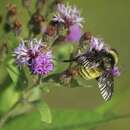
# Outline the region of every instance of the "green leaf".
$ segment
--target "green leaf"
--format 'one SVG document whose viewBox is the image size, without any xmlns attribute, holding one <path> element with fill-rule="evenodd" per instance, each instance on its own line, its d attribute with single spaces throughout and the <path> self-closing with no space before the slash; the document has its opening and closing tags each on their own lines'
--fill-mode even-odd
<svg viewBox="0 0 130 130">
<path fill-rule="evenodd" d="M 73 44 L 69 43 L 61 43 L 59 44 L 55 46 L 54 46 L 53 50 L 54 54 L 53 53 L 54 59 L 54 63 L 55 69 L 53 73 L 58 73 L 65 70 L 66 69 L 67 69 L 68 64 L 67 63 L 63 63 L 62 61 L 70 58 L 70 56 L 73 50 Z"/>
<path fill-rule="evenodd" d="M 40 88 L 36 86 L 37 87 L 35 87 L 28 91 L 26 92 L 25 90 L 24 98 L 28 100 L 26 101 L 32 102 L 37 101 L 41 98 L 43 94 L 41 89 Z"/>
<path fill-rule="evenodd" d="M 54 56 L 59 60 L 64 60 L 69 58 L 71 53 L 72 53 L 73 49 L 73 44 L 71 43 L 60 43 L 60 45 L 58 45 L 54 46 Z M 59 48 L 60 48 L 60 49 L 59 50 Z"/>
<path fill-rule="evenodd" d="M 17 67 L 13 65 L 14 61 L 13 59 L 9 61 L 7 67 L 7 71 L 10 77 L 14 83 L 17 83 L 19 76 L 19 71 Z"/>
<path fill-rule="evenodd" d="M 50 109 L 46 103 L 42 101 L 39 102 L 35 105 L 41 116 L 41 121 L 42 121 L 49 124 L 52 123 L 52 117 Z"/>
<path fill-rule="evenodd" d="M 16 85 L 12 83 L 11 85 L 10 83 L 10 87 L 9 85 L 5 90 L 0 93 L 0 113 L 2 113 L 6 112 L 17 102 L 20 97 L 20 92 L 16 91 L 15 86 Z"/>
<path fill-rule="evenodd" d="M 5 64 L 0 64 L 0 84 L 3 84 L 3 83 L 6 79 L 8 75 L 8 72 L 7 72 Z M 4 85 L 5 85 L 6 84 L 4 84 Z"/>
<path fill-rule="evenodd" d="M 13 129 L 20 130 L 40 130 L 44 129 L 43 127 L 43 123 L 40 119 L 40 116 L 38 112 L 30 112 L 30 113 L 23 115 L 17 117 L 12 120 L 10 120 L 5 124 L 3 128 L 0 129 L 1 130 L 15 130 Z"/>
<path fill-rule="evenodd" d="M 60 109 L 62 110 L 56 110 L 56 108 L 53 112 L 54 120 L 51 125 L 49 124 L 43 124 L 40 120 L 40 116 L 38 112 L 34 111 L 25 115 L 20 116 L 14 119 L 9 121 L 5 126 L 5 127 L 0 130 L 12 130 L 16 129 L 21 130 L 88 130 L 105 123 L 108 123 L 109 121 L 118 120 L 116 119 L 130 118 L 130 115 L 121 115 L 109 113 L 103 114 L 92 111 L 88 111 L 70 110 L 66 110 Z M 31 122 L 31 126 L 30 124 Z"/>
<path fill-rule="evenodd" d="M 43 84 L 40 85 L 40 89 L 41 88 L 43 92 L 48 93 L 50 92 L 50 87 L 60 87 L 60 84 L 56 82 L 55 82 L 50 78 L 52 80 L 47 81 L 43 81 Z"/>
</svg>

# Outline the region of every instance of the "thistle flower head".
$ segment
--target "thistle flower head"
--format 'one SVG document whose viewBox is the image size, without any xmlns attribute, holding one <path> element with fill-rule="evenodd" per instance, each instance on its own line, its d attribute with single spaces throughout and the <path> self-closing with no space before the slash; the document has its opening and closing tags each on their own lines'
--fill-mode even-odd
<svg viewBox="0 0 130 130">
<path fill-rule="evenodd" d="M 27 40 L 23 41 L 23 39 L 19 44 L 19 45 L 14 51 L 14 56 L 16 57 L 16 61 L 18 65 L 27 64 L 29 63 L 30 59 L 31 59 L 37 56 L 41 53 L 41 49 L 44 45 L 43 46 L 41 41 L 42 40 L 38 41 L 35 39 L 33 40 L 25 41 Z"/>
<path fill-rule="evenodd" d="M 34 74 L 43 74 L 41 75 L 45 74 L 45 75 L 49 73 L 49 72 L 53 70 L 52 51 L 51 53 L 51 51 L 48 47 L 47 49 L 47 45 L 43 44 L 41 40 L 37 41 L 39 40 L 33 39 L 35 40 L 31 40 L 27 42 L 28 41 L 22 41 L 19 45 L 15 50 L 14 53 L 15 58 L 16 56 L 16 61 L 18 65 L 21 65 L 26 64 Z M 26 46 L 25 44 L 26 42 Z"/>
<path fill-rule="evenodd" d="M 54 66 L 53 65 L 52 59 L 52 55 L 51 51 L 49 51 L 47 52 L 42 54 L 36 57 L 33 61 L 31 67 L 33 73 L 35 74 L 46 75 L 50 72 L 53 71 Z"/>
<path fill-rule="evenodd" d="M 104 48 L 104 42 L 102 40 L 95 37 L 92 37 L 90 41 L 90 48 L 94 48 L 95 50 L 100 51 Z"/>
<path fill-rule="evenodd" d="M 67 4 L 68 5 L 62 4 L 58 4 L 57 7 L 57 12 L 54 16 L 53 21 L 55 22 L 59 22 L 63 23 L 68 26 L 76 24 L 80 26 L 81 28 L 82 26 L 83 19 L 80 15 L 80 12 L 79 11 L 75 6 L 71 6 Z"/>
</svg>

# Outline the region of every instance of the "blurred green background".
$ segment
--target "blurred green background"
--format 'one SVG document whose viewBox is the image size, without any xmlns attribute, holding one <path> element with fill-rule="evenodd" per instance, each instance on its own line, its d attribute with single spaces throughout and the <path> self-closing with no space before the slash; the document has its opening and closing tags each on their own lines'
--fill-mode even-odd
<svg viewBox="0 0 130 130">
<path fill-rule="evenodd" d="M 121 76 L 115 80 L 115 90 L 114 95 L 111 102 L 105 103 L 101 97 L 95 81 L 89 82 L 86 86 L 90 85 L 93 87 L 79 88 L 61 88 L 50 86 L 51 90 L 49 94 L 45 95 L 44 98 L 52 110 L 53 120 L 52 125 L 47 126 L 41 123 L 39 116 L 36 112 L 32 112 L 26 115 L 21 116 L 11 120 L 7 124 L 2 130 L 11 130 L 15 129 L 22 130 L 54 130 L 52 129 L 58 130 L 67 129 L 74 130 L 87 130 L 91 129 L 96 130 L 130 130 L 130 118 L 126 118 L 115 120 L 117 119 L 108 120 L 102 122 L 97 125 L 91 126 L 94 123 L 86 124 L 89 123 L 89 117 L 93 117 L 96 121 L 96 113 L 91 115 L 92 110 L 106 111 L 108 108 L 111 115 L 111 111 L 119 114 L 125 114 L 130 113 L 130 85 L 129 87 L 130 81 L 129 79 L 130 75 L 130 68 L 129 70 L 130 64 L 129 58 L 130 40 L 130 0 L 67 0 L 68 2 L 78 6 L 81 11 L 81 13 L 85 19 L 85 24 L 84 30 L 92 32 L 95 35 L 101 37 L 109 44 L 114 48 L 118 49 L 119 55 L 119 64 L 121 71 Z M 27 14 L 22 9 L 20 0 L 0 0 L 0 15 L 5 14 L 5 7 L 7 3 L 14 3 L 18 6 L 21 15 L 19 17 L 22 21 L 22 19 L 26 20 Z M 0 79 L 2 80 L 4 74 L 4 70 L 0 70 Z M 24 31 L 24 36 L 26 35 L 26 31 Z M 1 37 L 2 39 L 2 32 L 0 32 Z"/>
</svg>

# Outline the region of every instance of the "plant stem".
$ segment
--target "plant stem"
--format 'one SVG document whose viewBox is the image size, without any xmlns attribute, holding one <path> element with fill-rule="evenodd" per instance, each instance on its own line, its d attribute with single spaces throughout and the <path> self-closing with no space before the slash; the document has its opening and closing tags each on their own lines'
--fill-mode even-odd
<svg viewBox="0 0 130 130">
<path fill-rule="evenodd" d="M 6 121 L 11 117 L 12 113 L 17 105 L 22 101 L 20 100 L 18 100 L 14 106 L 6 113 L 4 113 L 6 114 L 2 116 L 0 120 L 0 128 L 2 128 Z"/>
</svg>

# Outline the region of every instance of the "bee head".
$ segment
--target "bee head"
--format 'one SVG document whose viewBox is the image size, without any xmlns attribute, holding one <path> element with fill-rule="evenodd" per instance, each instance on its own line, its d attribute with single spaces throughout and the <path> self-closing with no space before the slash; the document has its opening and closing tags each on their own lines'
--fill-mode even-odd
<svg viewBox="0 0 130 130">
<path fill-rule="evenodd" d="M 118 56 L 119 56 L 118 52 L 114 49 L 111 48 L 109 51 L 109 54 L 113 57 L 115 65 L 119 64 L 118 63 Z"/>
</svg>

